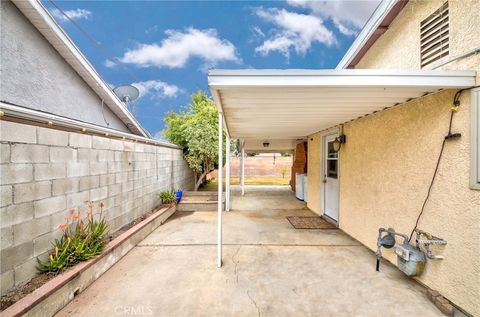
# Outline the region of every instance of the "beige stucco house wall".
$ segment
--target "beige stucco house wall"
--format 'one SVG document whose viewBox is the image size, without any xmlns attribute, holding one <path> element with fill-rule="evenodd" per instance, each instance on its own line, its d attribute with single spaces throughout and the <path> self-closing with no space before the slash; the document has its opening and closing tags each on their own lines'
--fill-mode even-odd
<svg viewBox="0 0 480 317">
<path fill-rule="evenodd" d="M 307 188 L 313 188 L 314 190 L 310 196 L 309 194 L 307 206 L 312 210 L 321 215 L 321 196 L 322 195 L 318 194 L 319 190 L 318 186 L 321 182 L 321 170 L 318 164 L 321 160 L 320 151 L 321 144 L 320 133 L 317 133 L 308 137 L 308 154 L 307 162 L 309 163 L 307 173 L 308 176 L 307 181 Z"/>
<path fill-rule="evenodd" d="M 340 188 L 339 211 L 339 227 L 372 250 L 376 250 L 376 239 L 379 227 L 393 227 L 398 231 L 410 234 L 427 192 L 443 139 L 448 130 L 449 116 L 455 91 L 446 90 L 346 123 L 343 129 L 348 141 L 340 150 L 339 177 Z M 480 317 L 480 191 L 471 188 L 469 183 L 470 169 L 470 90 L 462 93 L 460 110 L 453 117 L 453 131 L 463 134 L 460 139 L 447 142 L 430 199 L 419 224 L 420 228 L 447 240 L 447 246 L 433 248 L 435 253 L 445 256 L 444 260 L 428 260 L 425 272 L 417 281 L 437 291 L 469 314 Z M 361 68 L 420 69 L 419 43 L 419 23 L 441 6 L 444 1 L 410 1 L 391 25 L 389 29 L 370 49 L 356 67 Z M 480 1 L 450 1 L 450 53 L 441 62 L 480 46 Z M 321 137 L 324 131 L 309 136 L 309 197 L 308 208 L 322 215 Z M 480 56 L 473 55 L 444 65 L 442 69 L 473 69 L 480 73 Z M 396 257 L 391 250 L 385 250 L 384 255 L 391 263 L 396 263 Z"/>
</svg>

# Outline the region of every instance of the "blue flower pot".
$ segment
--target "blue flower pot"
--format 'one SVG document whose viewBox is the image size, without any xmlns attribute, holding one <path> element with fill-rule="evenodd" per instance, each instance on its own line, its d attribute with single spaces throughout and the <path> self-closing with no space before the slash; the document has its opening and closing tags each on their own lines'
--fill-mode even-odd
<svg viewBox="0 0 480 317">
<path fill-rule="evenodd" d="M 181 201 L 183 195 L 183 191 L 181 190 L 176 191 L 175 193 L 177 204 Z"/>
</svg>

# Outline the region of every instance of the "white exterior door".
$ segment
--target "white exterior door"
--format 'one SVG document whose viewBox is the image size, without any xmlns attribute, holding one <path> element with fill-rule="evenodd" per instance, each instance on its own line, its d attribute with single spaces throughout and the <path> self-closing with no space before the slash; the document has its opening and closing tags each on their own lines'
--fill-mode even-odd
<svg viewBox="0 0 480 317">
<path fill-rule="evenodd" d="M 333 220 L 338 221 L 339 217 L 339 203 L 338 205 L 339 197 L 339 191 L 338 172 L 339 170 L 338 153 L 333 150 L 333 143 L 335 139 L 338 135 L 329 135 L 324 138 L 324 159 L 323 157 L 324 165 L 324 196 L 324 214 Z"/>
</svg>

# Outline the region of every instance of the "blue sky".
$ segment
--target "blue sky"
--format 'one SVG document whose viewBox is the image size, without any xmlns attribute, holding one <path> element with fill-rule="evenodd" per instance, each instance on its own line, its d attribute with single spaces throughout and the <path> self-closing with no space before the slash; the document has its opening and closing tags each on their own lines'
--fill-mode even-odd
<svg viewBox="0 0 480 317">
<path fill-rule="evenodd" d="M 167 111 L 176 111 L 188 104 L 190 94 L 200 89 L 207 91 L 207 69 L 212 68 L 280 68 L 315 69 L 334 68 L 378 4 L 376 0 L 360 1 L 319 1 L 290 0 L 286 1 L 143 1 L 55 1 L 56 5 L 107 49 L 107 54 L 92 42 L 48 0 L 45 5 L 106 81 L 111 85 L 132 84 L 138 87 L 142 96 L 132 104 L 136 117 L 153 136 L 164 128 L 163 119 Z"/>
</svg>

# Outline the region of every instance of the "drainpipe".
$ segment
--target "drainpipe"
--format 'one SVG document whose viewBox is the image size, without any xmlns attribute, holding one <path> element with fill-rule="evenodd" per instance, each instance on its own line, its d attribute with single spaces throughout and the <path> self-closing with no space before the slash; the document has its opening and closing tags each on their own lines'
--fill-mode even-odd
<svg viewBox="0 0 480 317">
<path fill-rule="evenodd" d="M 226 166 L 225 170 L 226 186 L 225 194 L 226 198 L 225 203 L 225 207 L 226 211 L 230 211 L 230 138 L 227 134 L 226 139 Z"/>
<path fill-rule="evenodd" d="M 242 197 L 245 193 L 245 156 L 244 141 L 242 142 L 241 151 L 241 191 Z"/>
<path fill-rule="evenodd" d="M 217 266 L 219 269 L 222 265 L 222 208 L 223 210 L 222 197 L 223 192 L 222 189 L 222 174 L 223 156 L 222 145 L 223 141 L 222 139 L 223 135 L 222 122 L 222 114 L 220 111 L 218 114 L 218 174 L 217 178 L 218 182 L 218 187 L 217 210 L 218 215 L 217 226 Z"/>
</svg>

